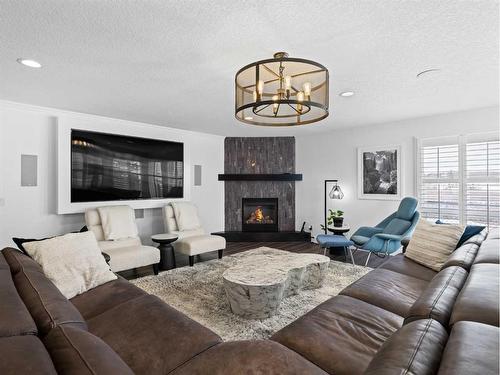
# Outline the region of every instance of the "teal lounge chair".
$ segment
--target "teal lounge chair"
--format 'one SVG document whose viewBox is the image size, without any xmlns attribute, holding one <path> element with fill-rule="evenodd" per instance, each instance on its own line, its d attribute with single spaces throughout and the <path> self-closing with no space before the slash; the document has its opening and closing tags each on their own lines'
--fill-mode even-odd
<svg viewBox="0 0 500 375">
<path fill-rule="evenodd" d="M 412 197 L 405 197 L 401 202 L 397 211 L 392 214 L 374 227 L 361 227 L 350 238 L 357 250 L 368 251 L 368 256 L 365 265 L 365 267 L 368 263 L 371 253 L 382 254 L 385 256 L 397 251 L 401 246 L 401 240 L 406 237 L 411 237 L 420 216 L 419 212 L 416 209 L 418 204 L 418 200 Z M 354 262 L 351 249 L 351 257 Z"/>
</svg>

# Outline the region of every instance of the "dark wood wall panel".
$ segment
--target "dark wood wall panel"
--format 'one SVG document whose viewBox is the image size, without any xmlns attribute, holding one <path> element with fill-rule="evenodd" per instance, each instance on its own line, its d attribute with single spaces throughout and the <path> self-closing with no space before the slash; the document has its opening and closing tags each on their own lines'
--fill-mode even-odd
<svg viewBox="0 0 500 375">
<path fill-rule="evenodd" d="M 262 173 L 266 174 L 281 173 L 295 173 L 295 137 L 257 137 L 253 138 L 241 137 L 227 137 L 225 141 L 225 162 L 224 173 Z M 278 209 L 279 213 L 278 223 L 280 231 L 295 231 L 295 182 L 269 181 L 225 181 L 225 231 L 241 231 L 241 212 L 242 198 L 278 198 L 279 205 Z"/>
</svg>

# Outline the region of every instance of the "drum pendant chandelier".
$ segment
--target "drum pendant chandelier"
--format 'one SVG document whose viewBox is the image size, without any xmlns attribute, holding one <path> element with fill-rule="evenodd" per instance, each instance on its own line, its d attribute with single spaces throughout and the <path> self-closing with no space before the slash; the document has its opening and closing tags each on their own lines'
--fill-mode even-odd
<svg viewBox="0 0 500 375">
<path fill-rule="evenodd" d="M 279 52 L 274 54 L 274 58 L 259 61 L 245 66 L 236 73 L 235 82 L 235 115 L 238 120 L 248 124 L 268 126 L 292 126 L 308 124 L 322 120 L 328 116 L 329 90 L 329 72 L 323 65 L 313 61 L 297 58 L 290 58 L 286 52 Z"/>
</svg>

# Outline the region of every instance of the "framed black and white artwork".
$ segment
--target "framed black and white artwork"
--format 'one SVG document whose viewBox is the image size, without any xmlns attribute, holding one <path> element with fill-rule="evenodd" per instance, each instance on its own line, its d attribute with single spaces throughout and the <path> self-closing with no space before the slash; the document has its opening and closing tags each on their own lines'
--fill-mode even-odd
<svg viewBox="0 0 500 375">
<path fill-rule="evenodd" d="M 402 161 L 400 144 L 395 146 L 369 147 L 358 148 L 358 199 L 400 200 L 402 196 L 401 160 Z"/>
</svg>

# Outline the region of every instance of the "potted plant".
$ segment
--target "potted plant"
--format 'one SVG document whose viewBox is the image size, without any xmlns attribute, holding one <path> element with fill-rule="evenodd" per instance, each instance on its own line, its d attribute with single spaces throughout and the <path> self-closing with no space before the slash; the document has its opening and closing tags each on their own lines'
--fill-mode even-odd
<svg viewBox="0 0 500 375">
<path fill-rule="evenodd" d="M 344 212 L 340 210 L 335 210 L 328 209 L 329 214 L 327 218 L 327 225 L 328 227 L 332 225 L 332 223 L 334 227 L 342 227 L 344 218 L 343 217 Z M 321 227 L 324 231 L 324 225 L 321 225 Z"/>
</svg>

